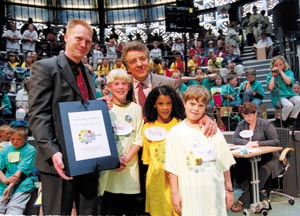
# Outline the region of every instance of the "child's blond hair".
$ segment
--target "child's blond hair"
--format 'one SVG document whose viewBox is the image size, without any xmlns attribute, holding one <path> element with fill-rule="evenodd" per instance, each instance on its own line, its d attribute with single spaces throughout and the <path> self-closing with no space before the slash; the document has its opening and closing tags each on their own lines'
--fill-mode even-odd
<svg viewBox="0 0 300 216">
<path fill-rule="evenodd" d="M 6 132 L 11 133 L 9 132 L 13 129 L 8 125 L 4 124 L 0 126 L 0 132 Z"/>
<path fill-rule="evenodd" d="M 9 125 L 3 124 L 5 125 L 1 125 L 0 128 L 0 132 L 2 133 L 6 133 L 10 134 L 12 129 Z M 0 137 L 0 142 L 9 141 L 9 137 L 8 135 L 8 140 L 1 140 L 4 138 Z"/>
<path fill-rule="evenodd" d="M 183 96 L 183 101 L 186 102 L 189 100 L 194 100 L 194 99 L 199 102 L 201 101 L 207 105 L 210 99 L 210 94 L 207 89 L 206 87 L 198 85 L 191 85 L 185 92 Z"/>
<path fill-rule="evenodd" d="M 130 77 L 126 71 L 122 69 L 113 69 L 113 71 L 112 69 L 106 77 L 107 83 L 108 84 L 109 84 L 114 81 L 117 80 L 124 80 L 128 82 L 129 83 L 131 82 L 131 78 Z"/>
<path fill-rule="evenodd" d="M 10 133 L 11 135 L 15 133 L 17 133 L 21 135 L 24 139 L 25 140 L 27 140 L 29 133 L 29 129 L 27 127 L 23 126 L 15 126 L 17 127 L 12 127 Z"/>
</svg>

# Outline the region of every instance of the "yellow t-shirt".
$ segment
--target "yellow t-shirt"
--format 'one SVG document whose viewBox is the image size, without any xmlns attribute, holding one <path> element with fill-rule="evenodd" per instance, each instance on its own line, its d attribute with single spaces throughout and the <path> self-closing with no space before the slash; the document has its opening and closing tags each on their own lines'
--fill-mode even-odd
<svg viewBox="0 0 300 216">
<path fill-rule="evenodd" d="M 107 64 L 107 66 L 101 65 L 100 64 L 97 68 L 97 77 L 102 76 L 107 76 L 111 69 Z"/>
<path fill-rule="evenodd" d="M 142 157 L 143 163 L 149 165 L 147 173 L 146 182 L 146 212 L 148 212 L 152 215 L 173 215 L 174 213 L 171 202 L 171 195 L 167 177 L 164 169 L 165 157 L 165 149 L 166 137 L 152 137 L 148 134 L 165 134 L 165 136 L 170 129 L 175 125 L 179 123 L 179 119 L 174 118 L 168 123 L 164 124 L 156 121 L 152 123 L 146 123 L 143 128 L 143 150 Z M 157 133 L 146 133 L 153 128 Z M 152 141 L 151 139 L 157 140 L 160 139 L 160 141 Z"/>
</svg>

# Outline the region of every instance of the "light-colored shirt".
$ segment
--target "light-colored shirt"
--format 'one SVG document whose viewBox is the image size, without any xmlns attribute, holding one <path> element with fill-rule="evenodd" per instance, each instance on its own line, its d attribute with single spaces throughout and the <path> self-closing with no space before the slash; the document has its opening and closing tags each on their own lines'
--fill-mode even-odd
<svg viewBox="0 0 300 216">
<path fill-rule="evenodd" d="M 7 52 L 11 51 L 15 51 L 20 52 L 20 41 L 19 41 L 22 37 L 21 33 L 17 30 L 14 31 L 8 30 L 2 34 L 2 37 L 10 36 L 14 36 L 19 38 L 19 40 L 12 40 L 7 38 L 6 41 L 6 50 Z"/>
<path fill-rule="evenodd" d="M 170 131 L 167 137 L 166 143 L 165 170 L 172 173 L 178 177 L 178 189 L 182 199 L 182 216 L 216 215 L 227 216 L 225 198 L 224 172 L 228 171 L 235 161 L 229 149 L 226 141 L 221 131 L 219 129 L 214 136 L 210 137 L 204 136 L 204 128 L 192 128 L 184 121 L 174 126 Z"/>
<path fill-rule="evenodd" d="M 112 124 L 114 131 L 117 148 L 119 156 L 123 156 L 127 154 L 130 150 L 133 145 L 142 146 L 142 128 L 144 122 L 142 116 L 142 110 L 140 106 L 133 102 L 131 102 L 126 105 L 119 106 L 114 104 L 112 108 L 109 112 Z M 139 170 L 138 153 L 128 163 L 125 169 L 119 172 L 114 170 L 102 171 L 100 174 L 99 182 L 98 195 L 103 195 L 104 191 L 112 193 L 132 194 L 136 194 L 140 193 Z M 122 128 L 118 132 L 118 128 Z"/>
<path fill-rule="evenodd" d="M 151 90 L 152 90 L 151 76 L 149 73 L 148 76 L 143 82 L 144 86 L 143 91 L 146 97 L 147 97 Z M 138 101 L 138 84 L 141 82 L 133 78 L 134 93 L 136 101 Z"/>
<path fill-rule="evenodd" d="M 23 39 L 24 37 L 28 38 L 32 38 L 33 40 L 33 42 L 25 40 L 23 40 L 22 45 L 22 50 L 25 51 L 35 51 L 36 41 L 38 41 L 38 34 L 36 30 L 30 31 L 29 30 L 25 30 L 23 34 Z"/>
<path fill-rule="evenodd" d="M 16 99 L 16 105 L 18 108 L 22 106 L 22 105 L 26 107 L 27 110 L 29 108 L 28 99 L 28 92 L 23 88 L 21 89 L 17 92 Z"/>
<path fill-rule="evenodd" d="M 266 39 L 260 39 L 257 44 L 257 48 L 269 47 L 273 45 L 273 42 L 271 38 L 269 37 L 264 38 Z"/>
</svg>

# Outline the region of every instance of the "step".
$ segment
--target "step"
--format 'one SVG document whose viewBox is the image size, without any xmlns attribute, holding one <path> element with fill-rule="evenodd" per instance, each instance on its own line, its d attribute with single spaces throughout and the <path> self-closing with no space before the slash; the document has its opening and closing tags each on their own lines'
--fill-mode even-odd
<svg viewBox="0 0 300 216">
<path fill-rule="evenodd" d="M 247 53 L 242 53 L 241 55 L 241 59 L 242 58 L 246 56 L 256 56 L 255 53 L 256 52 L 245 52 Z"/>
<path fill-rule="evenodd" d="M 244 49 L 243 47 L 242 53 L 246 52 L 253 51 L 253 46 L 244 46 Z"/>
<path fill-rule="evenodd" d="M 258 65 L 270 65 L 270 60 L 259 60 L 253 59 L 251 60 L 243 60 L 243 65 L 252 65 L 250 66 L 255 65 L 253 66 Z"/>
<path fill-rule="evenodd" d="M 248 64 L 244 64 L 244 69 L 248 68 L 252 68 L 256 70 L 266 70 L 270 67 L 268 65 L 264 64 L 259 64 L 253 65 L 255 64 L 250 65 Z"/>
<path fill-rule="evenodd" d="M 257 58 L 254 56 L 245 56 L 247 57 L 243 57 L 242 59 L 243 63 L 245 61 L 253 60 Z"/>
</svg>

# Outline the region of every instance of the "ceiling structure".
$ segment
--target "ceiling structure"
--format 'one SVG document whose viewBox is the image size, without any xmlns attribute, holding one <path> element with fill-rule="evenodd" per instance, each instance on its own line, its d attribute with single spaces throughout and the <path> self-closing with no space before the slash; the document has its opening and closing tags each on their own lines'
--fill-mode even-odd
<svg viewBox="0 0 300 216">
<path fill-rule="evenodd" d="M 157 33 L 162 36 L 166 40 L 170 37 L 181 36 L 181 33 L 169 32 L 165 32 L 165 5 L 176 5 L 176 0 L 2 0 L 4 5 L 4 16 L 7 21 L 16 21 L 19 27 L 27 21 L 28 17 L 32 17 L 36 25 L 41 29 L 45 28 L 45 24 L 48 20 L 55 28 L 58 35 L 63 34 L 63 28 L 70 19 L 82 19 L 93 25 L 98 33 L 101 26 L 105 29 L 104 35 L 109 35 L 113 27 L 118 35 L 120 41 L 127 41 L 130 34 L 134 38 L 138 32 L 145 41 L 148 35 Z M 229 21 L 228 11 L 232 3 L 239 2 L 249 2 L 242 7 L 241 16 L 248 12 L 252 12 L 252 6 L 256 5 L 259 9 L 263 9 L 267 11 L 271 10 L 280 0 L 259 0 L 255 1 L 231 0 L 194 0 L 194 9 L 200 11 L 207 11 L 198 15 L 199 21 L 199 25 L 207 29 L 212 29 L 215 34 L 220 29 L 226 29 Z"/>
</svg>

